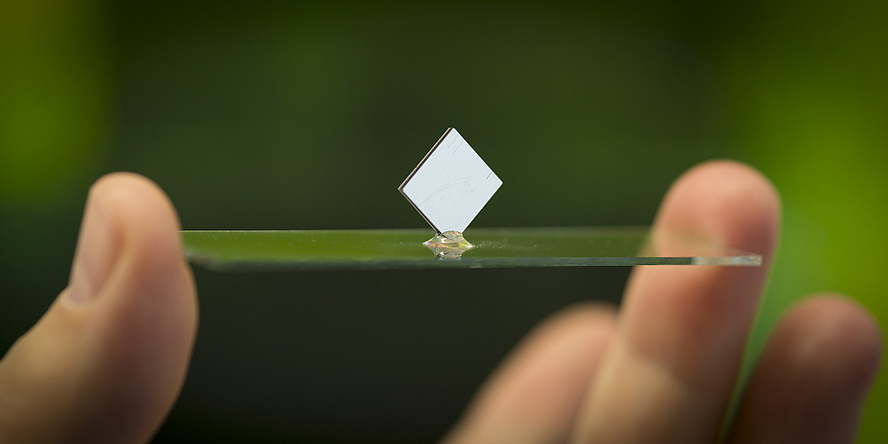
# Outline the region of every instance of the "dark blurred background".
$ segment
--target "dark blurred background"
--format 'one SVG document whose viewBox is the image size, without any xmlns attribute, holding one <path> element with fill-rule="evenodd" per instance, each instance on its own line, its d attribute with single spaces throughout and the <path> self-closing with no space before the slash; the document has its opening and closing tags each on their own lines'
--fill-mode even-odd
<svg viewBox="0 0 888 444">
<path fill-rule="evenodd" d="M 747 355 L 754 358 L 779 314 L 805 293 L 820 290 L 846 291 L 867 306 L 886 325 L 888 305 L 883 297 L 888 143 L 888 3 L 774 1 L 711 4 L 689 0 L 610 2 L 582 6 L 569 2 L 530 3 L 294 2 L 51 0 L 3 1 L 0 5 L 0 344 L 5 349 L 34 322 L 65 285 L 88 186 L 103 173 L 129 169 L 152 178 L 171 196 L 186 229 L 422 228 L 424 222 L 395 189 L 448 126 L 456 126 L 505 183 L 472 226 L 648 225 L 668 184 L 688 167 L 706 159 L 728 157 L 749 162 L 770 176 L 781 191 L 785 207 L 784 241 Z M 156 442 L 244 441 L 391 442 L 433 441 L 451 426 L 477 386 L 527 330 L 554 311 L 585 299 L 618 302 L 628 268 L 479 270 L 219 274 L 195 268 L 201 307 L 201 324 L 191 369 L 183 393 Z M 888 436 L 888 392 L 882 375 L 864 417 L 861 442 L 883 442 Z"/>
</svg>

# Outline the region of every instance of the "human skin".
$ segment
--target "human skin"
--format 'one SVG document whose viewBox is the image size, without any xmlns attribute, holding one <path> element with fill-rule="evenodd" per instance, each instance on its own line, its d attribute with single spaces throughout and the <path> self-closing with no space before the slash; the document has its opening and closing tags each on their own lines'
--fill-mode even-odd
<svg viewBox="0 0 888 444">
<path fill-rule="evenodd" d="M 636 267 L 630 279 L 621 309 L 591 302 L 568 308 L 545 321 L 522 341 L 483 387 L 455 428 L 443 439 L 447 443 L 705 443 L 715 441 L 737 377 L 745 343 L 769 270 L 779 235 L 780 203 L 774 187 L 759 172 L 737 162 L 719 161 L 696 166 L 677 180 L 665 197 L 655 222 L 655 233 L 680 232 L 712 238 L 732 247 L 764 254 L 763 267 Z M 77 442 L 137 443 L 150 441 L 165 418 L 182 388 L 197 329 L 197 299 L 191 272 L 183 256 L 176 213 L 163 191 L 142 176 L 118 173 L 101 178 L 90 190 L 69 284 L 37 324 L 11 348 L 0 363 L 0 443 Z M 733 427 L 726 434 L 730 442 L 782 442 L 837 443 L 854 442 L 863 403 L 881 361 L 882 339 L 878 325 L 864 308 L 841 295 L 816 295 L 790 309 L 777 326 L 754 370 Z"/>
<path fill-rule="evenodd" d="M 780 207 L 778 194 L 766 178 L 749 167 L 735 162 L 719 161 L 696 166 L 676 181 L 665 197 L 655 221 L 655 233 L 677 232 L 699 235 L 747 251 L 763 253 L 763 267 L 637 267 L 632 274 L 620 309 L 592 303 L 570 308 L 541 324 L 512 354 L 483 387 L 466 414 L 447 439 L 447 443 L 714 443 L 737 377 L 746 340 L 768 274 L 779 235 Z M 727 437 L 728 442 L 783 443 L 852 443 L 858 428 L 861 407 L 880 364 L 882 345 L 881 330 L 866 309 L 840 295 L 814 295 L 791 309 L 778 325 L 756 367 L 735 422 Z"/>
</svg>

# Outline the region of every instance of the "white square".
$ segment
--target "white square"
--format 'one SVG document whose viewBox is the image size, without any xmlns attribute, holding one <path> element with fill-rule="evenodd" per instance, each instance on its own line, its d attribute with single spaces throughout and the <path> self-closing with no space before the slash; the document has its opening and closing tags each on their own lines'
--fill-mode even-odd
<svg viewBox="0 0 888 444">
<path fill-rule="evenodd" d="M 438 233 L 449 231 L 463 232 L 501 185 L 501 181 L 458 132 L 453 128 L 449 128 L 398 189 Z"/>
</svg>

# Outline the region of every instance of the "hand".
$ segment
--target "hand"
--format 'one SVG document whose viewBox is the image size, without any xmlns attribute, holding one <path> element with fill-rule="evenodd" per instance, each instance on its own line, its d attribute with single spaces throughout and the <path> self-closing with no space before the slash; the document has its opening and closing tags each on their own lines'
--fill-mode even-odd
<svg viewBox="0 0 888 444">
<path fill-rule="evenodd" d="M 594 442 L 708 442 L 714 439 L 738 369 L 744 341 L 767 273 L 767 268 L 678 267 L 642 267 L 634 272 L 619 319 L 611 308 L 592 305 L 570 309 L 542 325 L 497 372 L 448 440 L 454 442 L 505 443 Z M 192 277 L 182 257 L 175 212 L 161 191 L 144 179 L 130 175 L 111 175 L 92 187 L 69 285 L 38 324 L 15 345 L 0 364 L 0 442 L 145 442 L 155 433 L 181 388 L 194 340 L 197 312 Z M 878 327 L 862 309 L 841 298 L 810 299 L 786 315 L 759 363 L 731 437 L 738 441 L 844 442 L 853 439 L 859 409 L 878 366 L 882 344 Z M 734 163 L 714 163 L 692 170 L 672 188 L 657 219 L 657 230 L 692 230 L 745 250 L 766 252 L 766 266 L 777 237 L 778 205 L 775 194 L 764 178 Z"/>
<path fill-rule="evenodd" d="M 39 322 L 12 347 L 0 363 L 0 443 L 70 442 L 75 443 L 136 443 L 149 441 L 166 416 L 181 388 L 191 354 L 197 324 L 197 304 L 191 272 L 184 259 L 179 239 L 179 224 L 173 207 L 160 189 L 145 179 L 131 174 L 114 174 L 101 179 L 92 187 L 86 208 L 68 287 L 62 292 Z"/>
<path fill-rule="evenodd" d="M 743 250 L 764 253 L 764 266 L 757 268 L 735 267 L 638 267 L 633 271 L 620 312 L 605 306 L 590 304 L 569 309 L 544 323 L 521 344 L 486 384 L 460 423 L 446 439 L 447 443 L 714 443 L 738 374 L 745 343 L 767 277 L 778 236 L 779 198 L 767 180 L 747 167 L 731 162 L 713 162 L 694 168 L 674 184 L 663 203 L 655 223 L 655 231 L 692 232 Z M 854 302 L 832 294 L 806 299 L 782 318 L 757 364 L 727 441 L 739 443 L 849 443 L 854 441 L 862 405 L 878 369 L 882 349 L 880 329 L 868 313 Z"/>
</svg>

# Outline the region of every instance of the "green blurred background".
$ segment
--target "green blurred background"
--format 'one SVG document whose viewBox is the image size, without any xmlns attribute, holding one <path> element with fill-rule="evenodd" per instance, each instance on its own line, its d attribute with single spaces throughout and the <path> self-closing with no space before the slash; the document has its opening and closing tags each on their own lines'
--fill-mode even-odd
<svg viewBox="0 0 888 444">
<path fill-rule="evenodd" d="M 718 3 L 677 0 L 667 2 L 547 3 L 276 2 L 4 0 L 0 6 L 0 346 L 7 347 L 35 321 L 65 284 L 87 188 L 102 173 L 118 170 L 138 171 L 159 183 L 174 201 L 186 229 L 406 228 L 425 224 L 394 188 L 448 126 L 456 126 L 505 182 L 474 226 L 648 225 L 669 183 L 688 167 L 706 159 L 728 157 L 750 162 L 773 179 L 784 199 L 784 236 L 772 282 L 750 343 L 749 357 L 754 357 L 780 313 L 806 293 L 829 289 L 851 294 L 887 325 L 883 264 L 888 155 L 888 4 L 790 1 Z M 235 441 L 411 442 L 435 440 L 451 425 L 481 380 L 529 328 L 548 314 L 574 302 L 591 299 L 618 301 L 628 270 L 617 269 L 453 270 L 442 275 L 428 271 L 219 274 L 195 269 L 201 301 L 201 328 L 186 388 L 156 442 Z M 888 439 L 888 389 L 884 370 L 867 405 L 860 442 L 880 443 Z"/>
</svg>

